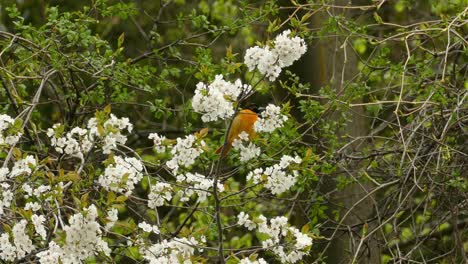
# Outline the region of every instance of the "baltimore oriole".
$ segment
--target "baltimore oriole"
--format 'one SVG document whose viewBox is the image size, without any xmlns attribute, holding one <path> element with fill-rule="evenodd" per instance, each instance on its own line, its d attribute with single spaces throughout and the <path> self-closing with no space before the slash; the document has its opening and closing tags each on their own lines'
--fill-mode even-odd
<svg viewBox="0 0 468 264">
<path fill-rule="evenodd" d="M 231 125 L 228 135 L 226 145 L 223 150 L 223 145 L 216 150 L 216 154 L 220 154 L 222 150 L 223 151 L 222 157 L 225 157 L 232 147 L 233 141 L 238 138 L 239 134 L 240 134 L 244 131 L 249 135 L 249 139 L 252 140 L 256 135 L 254 128 L 254 123 L 257 121 L 258 117 L 259 110 L 257 106 L 252 104 L 245 109 L 240 110 L 234 118 Z"/>
</svg>

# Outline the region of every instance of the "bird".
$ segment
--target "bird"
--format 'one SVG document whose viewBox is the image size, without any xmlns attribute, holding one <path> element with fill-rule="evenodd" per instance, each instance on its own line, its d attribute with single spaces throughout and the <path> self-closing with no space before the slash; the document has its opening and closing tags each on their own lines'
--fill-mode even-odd
<svg viewBox="0 0 468 264">
<path fill-rule="evenodd" d="M 258 116 L 260 109 L 254 104 L 249 104 L 246 108 L 239 111 L 234 118 L 231 125 L 227 138 L 226 145 L 223 145 L 218 148 L 215 153 L 220 154 L 222 150 L 224 152 L 220 155 L 224 158 L 228 153 L 232 147 L 233 141 L 238 138 L 239 134 L 241 134 L 244 130 L 249 136 L 249 140 L 256 138 L 256 133 L 254 129 L 254 123 L 258 120 Z"/>
</svg>

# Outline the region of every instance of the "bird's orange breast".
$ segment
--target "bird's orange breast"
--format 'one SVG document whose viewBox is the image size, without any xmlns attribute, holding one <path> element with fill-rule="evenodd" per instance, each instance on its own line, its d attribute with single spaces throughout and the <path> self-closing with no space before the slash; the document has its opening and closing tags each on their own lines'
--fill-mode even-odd
<svg viewBox="0 0 468 264">
<path fill-rule="evenodd" d="M 254 112 L 250 110 L 246 109 L 240 111 L 239 112 L 234 119 L 228 136 L 228 143 L 231 144 L 239 135 L 241 133 L 244 131 L 248 134 L 250 139 L 253 139 L 256 135 L 255 131 L 254 130 L 254 124 L 257 120 L 258 119 L 258 115 Z"/>
<path fill-rule="evenodd" d="M 256 135 L 254 128 L 254 125 L 258 118 L 258 116 L 255 112 L 245 109 L 238 112 L 238 114 L 234 118 L 231 125 L 227 140 L 227 144 L 223 147 L 223 146 L 219 147 L 216 151 L 217 154 L 219 154 L 223 151 L 222 157 L 226 156 L 232 146 L 233 141 L 238 138 L 239 134 L 240 134 L 244 131 L 249 135 L 249 139 L 252 140 Z"/>
</svg>

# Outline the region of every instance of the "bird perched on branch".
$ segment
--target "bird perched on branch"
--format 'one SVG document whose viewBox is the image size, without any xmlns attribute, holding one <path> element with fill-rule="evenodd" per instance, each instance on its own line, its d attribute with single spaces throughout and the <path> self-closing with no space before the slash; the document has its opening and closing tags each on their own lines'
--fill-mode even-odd
<svg viewBox="0 0 468 264">
<path fill-rule="evenodd" d="M 239 134 L 240 134 L 244 131 L 249 135 L 249 139 L 252 140 L 256 135 L 254 128 L 254 123 L 257 121 L 260 110 L 255 104 L 251 104 L 246 108 L 239 111 L 234 118 L 231 125 L 227 138 L 226 145 L 220 147 L 216 150 L 216 154 L 220 154 L 222 150 L 221 156 L 224 157 L 226 156 L 232 147 L 233 141 L 238 138 Z"/>
</svg>

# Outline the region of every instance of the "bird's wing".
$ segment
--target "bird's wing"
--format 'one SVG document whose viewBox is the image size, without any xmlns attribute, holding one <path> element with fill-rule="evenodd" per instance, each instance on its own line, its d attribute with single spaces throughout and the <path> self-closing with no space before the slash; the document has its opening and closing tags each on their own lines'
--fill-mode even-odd
<svg viewBox="0 0 468 264">
<path fill-rule="evenodd" d="M 240 113 L 236 115 L 232 122 L 230 130 L 228 136 L 228 144 L 232 144 L 232 143 L 238 136 L 243 130 L 243 126 L 242 121 L 243 123 L 243 118 L 242 113 Z"/>
<path fill-rule="evenodd" d="M 241 110 L 236 116 L 233 121 L 232 124 L 228 137 L 228 142 L 231 144 L 238 136 L 238 135 L 244 131 L 248 134 L 251 139 L 253 135 L 254 137 L 255 132 L 253 128 L 254 124 L 258 118 L 258 115 L 254 112 L 250 110 Z"/>
</svg>

